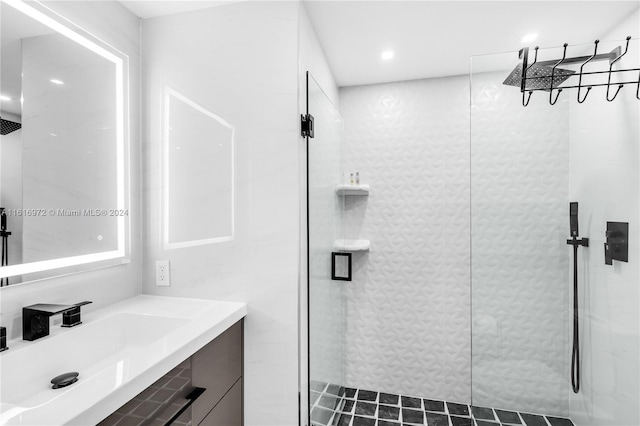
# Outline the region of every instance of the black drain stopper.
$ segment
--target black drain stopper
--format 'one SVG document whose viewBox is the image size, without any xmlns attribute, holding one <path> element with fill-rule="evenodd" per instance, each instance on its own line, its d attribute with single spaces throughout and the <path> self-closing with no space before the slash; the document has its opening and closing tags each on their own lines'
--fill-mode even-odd
<svg viewBox="0 0 640 426">
<path fill-rule="evenodd" d="M 78 381 L 78 377 L 79 373 L 77 372 L 68 372 L 57 376 L 52 379 L 51 382 L 53 384 L 52 389 L 56 389 L 68 386 Z"/>
</svg>

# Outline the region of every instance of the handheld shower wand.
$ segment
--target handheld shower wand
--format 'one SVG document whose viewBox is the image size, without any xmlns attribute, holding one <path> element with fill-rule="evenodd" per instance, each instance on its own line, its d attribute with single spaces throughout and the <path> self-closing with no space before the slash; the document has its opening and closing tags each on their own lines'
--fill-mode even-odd
<svg viewBox="0 0 640 426">
<path fill-rule="evenodd" d="M 576 202 L 570 202 L 570 234 L 572 237 L 576 237 L 579 235 L 578 224 L 578 203 Z"/>
<path fill-rule="evenodd" d="M 567 239 L 567 244 L 573 246 L 573 285 L 574 289 L 573 312 L 573 341 L 572 354 L 571 377 L 573 392 L 578 393 L 580 389 L 580 362 L 579 339 L 579 317 L 578 294 L 578 272 L 577 255 L 579 246 L 588 247 L 589 243 L 588 238 L 579 239 L 578 218 L 578 202 L 570 202 L 570 231 L 571 239 Z"/>
</svg>

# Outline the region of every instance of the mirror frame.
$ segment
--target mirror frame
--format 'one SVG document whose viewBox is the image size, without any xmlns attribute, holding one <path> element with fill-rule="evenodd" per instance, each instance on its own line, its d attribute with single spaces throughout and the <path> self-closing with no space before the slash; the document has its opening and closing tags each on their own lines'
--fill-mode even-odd
<svg viewBox="0 0 640 426">
<path fill-rule="evenodd" d="M 128 98 L 125 88 L 125 68 L 128 72 L 128 56 L 78 26 L 38 1 L 32 1 L 28 4 L 22 0 L 1 0 L 7 5 L 12 7 L 35 20 L 113 63 L 116 68 L 115 82 L 116 90 L 115 98 L 116 118 L 116 182 L 117 186 L 116 197 L 116 210 L 128 210 L 127 196 L 128 191 L 125 185 L 126 163 L 126 151 L 124 147 L 128 146 L 129 125 L 125 112 L 129 110 L 124 98 Z M 80 272 L 101 267 L 124 263 L 128 262 L 128 247 L 126 235 L 128 231 L 131 211 L 128 216 L 119 215 L 115 216 L 117 227 L 117 248 L 114 250 L 26 263 L 0 267 L 0 277 L 8 277 L 38 273 L 66 268 L 70 270 L 56 272 L 51 275 L 42 276 L 38 275 L 35 280 L 57 276 L 68 273 Z M 3 287 L 6 288 L 32 281 L 28 277 L 25 281 Z M 88 265 L 85 267 L 77 268 L 81 265 Z"/>
</svg>

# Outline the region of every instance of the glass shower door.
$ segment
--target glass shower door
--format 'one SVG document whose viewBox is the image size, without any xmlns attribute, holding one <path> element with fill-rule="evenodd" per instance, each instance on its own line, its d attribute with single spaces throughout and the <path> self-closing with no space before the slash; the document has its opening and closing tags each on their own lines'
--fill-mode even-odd
<svg viewBox="0 0 640 426">
<path fill-rule="evenodd" d="M 569 105 L 567 97 L 563 97 L 553 106 L 534 98 L 526 109 L 522 104 L 519 88 L 502 84 L 517 62 L 516 53 L 473 57 L 471 77 L 471 173 L 472 309 L 472 396 L 474 405 L 499 409 L 568 417 L 567 368 L 569 364 L 568 311 L 570 305 L 569 257 L 563 239 L 569 235 Z"/>
<path fill-rule="evenodd" d="M 344 299 L 343 295 L 344 281 L 333 281 L 331 264 L 334 242 L 340 238 L 343 201 L 336 193 L 336 185 L 342 182 L 341 145 L 343 122 L 338 111 L 311 75 L 307 72 L 307 89 L 308 111 L 314 118 L 314 138 L 307 138 L 308 172 L 307 190 L 308 202 L 308 250 L 309 380 L 309 410 L 312 425 L 326 425 L 330 423 L 339 400 L 340 387 L 343 383 L 343 323 Z"/>
<path fill-rule="evenodd" d="M 503 84 L 519 61 L 517 52 L 472 57 L 471 75 L 472 382 L 472 405 L 492 408 L 504 423 L 592 426 L 630 426 L 640 424 L 639 401 L 640 354 L 638 237 L 640 178 L 639 132 L 640 103 L 636 98 L 636 86 L 625 87 L 612 103 L 607 101 L 605 88 L 596 86 L 583 104 L 577 102 L 575 89 L 565 89 L 551 106 L 548 92 L 534 92 L 528 105 L 524 106 L 520 88 Z M 577 255 L 579 337 L 581 386 L 576 390 L 572 361 L 575 342 L 574 323 L 573 252 L 570 244 L 570 202 L 578 202 L 579 237 L 589 237 L 589 247 L 580 246 Z M 629 261 L 607 264 L 604 246 L 608 222 L 629 223 Z M 563 48 L 540 49 L 538 60 L 554 62 L 563 55 Z M 638 67 L 638 43 L 625 59 L 627 68 Z M 592 45 L 571 47 L 566 56 L 579 56 L 593 49 Z M 601 51 L 608 53 L 625 42 L 600 42 Z M 588 71 L 610 67 L 605 60 Z M 579 70 L 580 63 L 564 68 Z"/>
</svg>

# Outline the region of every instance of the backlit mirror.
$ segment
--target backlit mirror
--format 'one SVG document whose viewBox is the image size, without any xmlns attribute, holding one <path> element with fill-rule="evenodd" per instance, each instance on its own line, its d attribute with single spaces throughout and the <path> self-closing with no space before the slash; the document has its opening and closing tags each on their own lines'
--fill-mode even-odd
<svg viewBox="0 0 640 426">
<path fill-rule="evenodd" d="M 234 126 L 219 116 L 180 93 L 168 87 L 165 90 L 164 104 L 163 189 L 163 236 L 165 249 L 174 249 L 230 241 L 234 240 Z"/>
<path fill-rule="evenodd" d="M 9 0 L 0 3 L 1 35 L 0 113 L 2 120 L 2 134 L 0 144 L 0 206 L 2 210 L 2 264 L 0 271 L 3 286 L 10 285 L 59 273 L 62 268 L 82 269 L 97 262 L 112 262 L 125 256 L 125 230 L 129 213 L 125 201 L 125 151 L 124 56 L 47 9 L 39 3 Z"/>
</svg>

